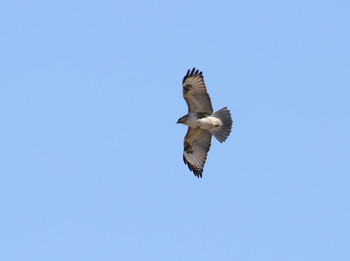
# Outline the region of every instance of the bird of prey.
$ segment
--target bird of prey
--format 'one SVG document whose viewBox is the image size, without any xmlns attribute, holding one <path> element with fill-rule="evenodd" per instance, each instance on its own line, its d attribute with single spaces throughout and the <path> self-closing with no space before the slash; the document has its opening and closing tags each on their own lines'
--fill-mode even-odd
<svg viewBox="0 0 350 261">
<path fill-rule="evenodd" d="M 228 137 L 231 131 L 232 121 L 230 111 L 225 107 L 213 113 L 213 110 L 210 98 L 207 92 L 203 77 L 202 72 L 194 68 L 186 73 L 183 79 L 183 96 L 188 106 L 188 114 L 180 118 L 177 122 L 188 126 L 188 130 L 184 140 L 184 148 L 183 157 L 184 163 L 188 165 L 189 169 L 198 177 L 202 177 L 203 170 L 207 155 L 210 148 L 212 135 L 220 142 L 224 142 Z"/>
</svg>

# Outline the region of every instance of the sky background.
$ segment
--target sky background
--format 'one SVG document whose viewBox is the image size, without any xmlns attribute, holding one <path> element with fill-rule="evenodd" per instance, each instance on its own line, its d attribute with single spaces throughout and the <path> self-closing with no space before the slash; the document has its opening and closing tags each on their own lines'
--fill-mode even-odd
<svg viewBox="0 0 350 261">
<path fill-rule="evenodd" d="M 0 2 L 0 260 L 52 261 L 89 260 L 202 260 L 277 261 L 288 260 L 350 261 L 350 72 L 350 1 L 270 1 L 105 1 L 13 1 Z M 228 141 L 222 144 L 213 140 L 202 179 L 196 178 L 182 162 L 183 140 L 187 127 L 174 123 L 188 111 L 182 96 L 182 79 L 188 69 L 194 67 L 202 70 L 215 111 L 227 105 L 234 117 L 234 126 Z"/>
</svg>

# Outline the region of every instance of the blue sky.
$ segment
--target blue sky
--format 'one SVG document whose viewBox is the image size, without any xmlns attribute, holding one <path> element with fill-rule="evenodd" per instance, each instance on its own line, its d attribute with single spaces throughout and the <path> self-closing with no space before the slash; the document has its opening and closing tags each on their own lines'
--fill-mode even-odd
<svg viewBox="0 0 350 261">
<path fill-rule="evenodd" d="M 5 1 L 0 3 L 0 123 L 0 260 L 170 260 L 237 260 L 244 261 L 319 260 L 350 260 L 350 168 L 349 164 L 350 146 L 350 34 L 350 2 L 344 1 L 178 1 Z M 182 162 L 183 140 L 187 127 L 174 123 L 188 111 L 182 96 L 181 80 L 188 69 L 195 66 L 202 70 L 215 110 L 226 106 L 231 110 L 234 120 L 233 132 L 223 145 L 214 139 L 202 179 L 197 179 Z"/>
</svg>

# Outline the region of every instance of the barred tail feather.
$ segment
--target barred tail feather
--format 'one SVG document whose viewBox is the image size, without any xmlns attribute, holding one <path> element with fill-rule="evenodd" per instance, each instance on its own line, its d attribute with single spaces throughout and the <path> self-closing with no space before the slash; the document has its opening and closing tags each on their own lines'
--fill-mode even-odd
<svg viewBox="0 0 350 261">
<path fill-rule="evenodd" d="M 218 118 L 222 121 L 223 125 L 218 126 L 213 128 L 209 130 L 219 142 L 223 142 L 227 139 L 230 134 L 232 126 L 232 120 L 230 112 L 227 108 L 226 106 L 218 111 L 213 113 L 212 116 Z"/>
</svg>

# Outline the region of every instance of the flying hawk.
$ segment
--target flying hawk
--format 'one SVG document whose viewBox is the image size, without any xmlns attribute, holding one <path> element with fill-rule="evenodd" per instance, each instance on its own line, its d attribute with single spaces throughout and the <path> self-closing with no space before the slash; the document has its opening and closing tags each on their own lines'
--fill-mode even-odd
<svg viewBox="0 0 350 261">
<path fill-rule="evenodd" d="M 207 92 L 203 77 L 202 72 L 194 68 L 186 73 L 183 79 L 183 96 L 188 106 L 188 114 L 180 118 L 177 122 L 188 126 L 189 127 L 186 135 L 184 139 L 184 148 L 183 157 L 184 163 L 188 165 L 189 169 L 198 177 L 202 177 L 202 174 L 207 155 L 210 148 L 212 135 L 220 142 L 224 142 L 231 132 L 232 122 L 230 111 L 225 107 L 218 111 L 213 113 L 213 110 L 210 98 Z"/>
</svg>

